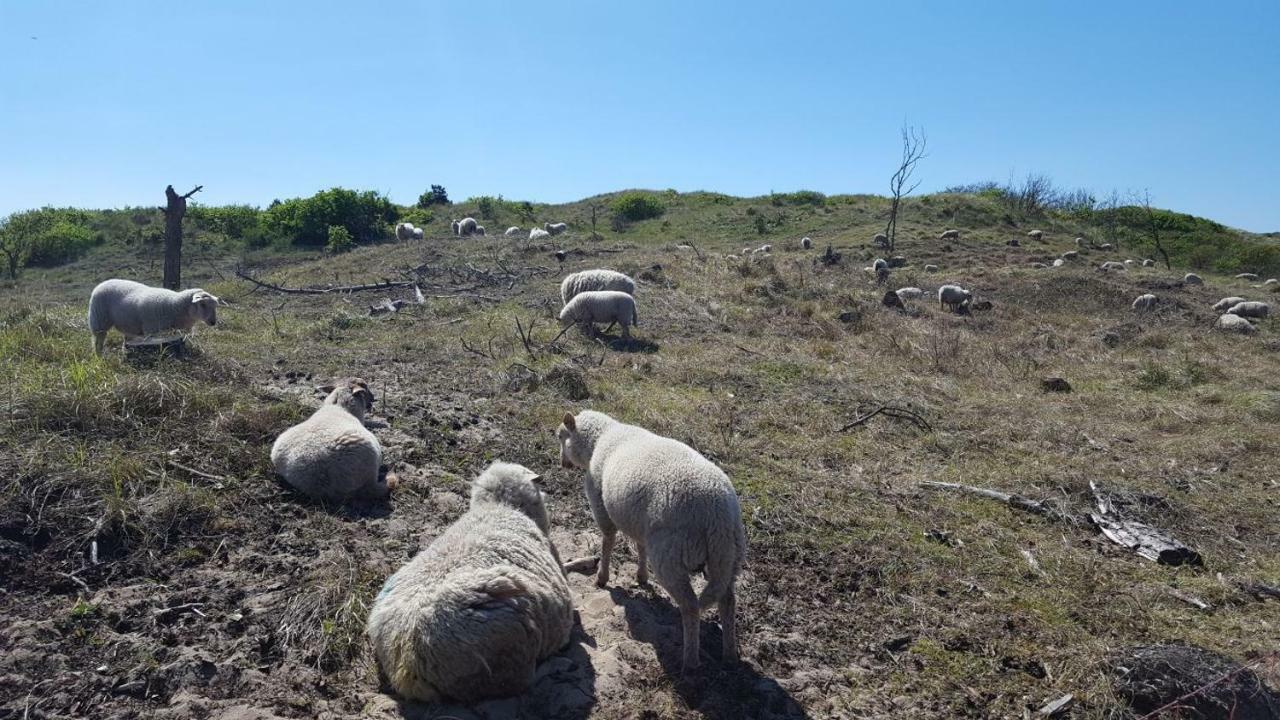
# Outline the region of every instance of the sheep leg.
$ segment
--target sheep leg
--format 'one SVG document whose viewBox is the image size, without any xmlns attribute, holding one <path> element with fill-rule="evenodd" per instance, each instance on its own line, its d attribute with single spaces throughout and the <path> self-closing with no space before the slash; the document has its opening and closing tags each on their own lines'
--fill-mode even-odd
<svg viewBox="0 0 1280 720">
<path fill-rule="evenodd" d="M 94 350 L 97 356 L 101 357 L 104 352 L 104 348 L 107 332 L 103 331 L 101 332 L 93 332 L 93 344 Z"/>
<path fill-rule="evenodd" d="M 727 664 L 735 664 L 738 660 L 738 649 L 736 637 L 736 598 L 734 590 L 731 586 L 717 604 L 722 630 L 722 661 Z"/>
<path fill-rule="evenodd" d="M 681 563 L 683 544 L 676 538 L 658 536 L 654 541 L 653 553 L 654 563 L 654 572 L 658 582 L 671 598 L 681 613 L 683 632 L 682 676 L 688 676 L 699 667 L 700 650 L 699 646 L 700 608 L 698 598 L 693 589 L 688 571 Z"/>
<path fill-rule="evenodd" d="M 638 561 L 638 568 L 636 574 L 636 579 L 639 585 L 645 586 L 649 586 L 649 575 L 647 561 L 647 547 L 643 541 L 637 540 L 635 543 Z"/>
<path fill-rule="evenodd" d="M 616 539 L 617 529 L 602 532 L 601 558 L 596 583 L 597 587 L 606 587 L 610 576 L 610 560 Z"/>
<path fill-rule="evenodd" d="M 625 322 L 621 326 L 621 333 L 623 338 L 630 338 L 630 334 L 629 327 Z"/>
<path fill-rule="evenodd" d="M 604 329 L 603 333 L 608 333 L 617 323 L 616 319 L 615 321 L 611 321 L 609 325 Z"/>
</svg>

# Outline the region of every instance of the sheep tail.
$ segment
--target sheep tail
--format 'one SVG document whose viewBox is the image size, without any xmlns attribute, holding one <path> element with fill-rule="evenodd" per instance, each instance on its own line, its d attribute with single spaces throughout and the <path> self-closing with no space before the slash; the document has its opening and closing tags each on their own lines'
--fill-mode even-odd
<svg viewBox="0 0 1280 720">
<path fill-rule="evenodd" d="M 732 587 L 741 568 L 745 555 L 746 543 L 744 529 L 739 520 L 727 535 L 713 529 L 708 533 L 707 546 L 709 550 L 704 569 L 707 583 L 700 594 L 698 600 L 700 607 L 706 607 L 719 601 Z"/>
</svg>

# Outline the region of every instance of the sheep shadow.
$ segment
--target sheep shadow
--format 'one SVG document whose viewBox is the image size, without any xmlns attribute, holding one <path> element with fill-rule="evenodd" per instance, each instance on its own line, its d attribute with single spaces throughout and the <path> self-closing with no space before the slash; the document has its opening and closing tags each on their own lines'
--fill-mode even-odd
<svg viewBox="0 0 1280 720">
<path fill-rule="evenodd" d="M 611 350 L 618 352 L 651 354 L 658 352 L 660 346 L 652 341 L 634 336 L 626 337 L 620 335 L 616 336 L 611 336 L 600 333 L 596 339 Z"/>
<path fill-rule="evenodd" d="M 575 623 L 569 644 L 562 650 L 539 663 L 530 689 L 517 697 L 489 700 L 469 706 L 453 704 L 425 704 L 397 698 L 398 707 L 405 720 L 529 720 L 552 718 L 568 720 L 587 720 L 596 705 L 596 674 L 586 647 L 596 647 L 596 640 L 585 631 L 575 610 Z M 383 678 L 382 692 L 391 693 Z"/>
<path fill-rule="evenodd" d="M 351 520 L 362 519 L 384 519 L 390 516 L 393 509 L 391 498 L 351 498 L 343 502 L 328 501 L 313 498 L 298 490 L 288 483 L 283 476 L 273 473 L 271 478 L 275 484 L 287 497 L 300 506 L 310 509 L 319 510 L 334 516 Z"/>
<path fill-rule="evenodd" d="M 664 671 L 674 681 L 674 689 L 688 706 L 710 720 L 740 720 L 744 718 L 809 718 L 808 714 L 794 698 L 774 679 L 763 675 L 744 660 L 732 666 L 723 664 L 720 658 L 722 635 L 719 623 L 702 622 L 699 642 L 704 655 L 702 666 L 691 679 L 682 679 L 681 622 L 679 612 L 670 602 L 651 591 L 641 592 L 615 587 L 609 591 L 615 603 L 623 607 L 631 638 L 650 644 Z"/>
</svg>

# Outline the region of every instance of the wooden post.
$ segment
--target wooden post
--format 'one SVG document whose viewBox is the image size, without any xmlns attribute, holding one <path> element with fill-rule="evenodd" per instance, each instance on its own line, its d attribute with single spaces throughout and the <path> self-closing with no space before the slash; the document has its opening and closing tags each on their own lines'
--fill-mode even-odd
<svg viewBox="0 0 1280 720">
<path fill-rule="evenodd" d="M 178 195 L 170 184 L 165 190 L 167 204 L 164 209 L 165 217 L 165 256 L 163 286 L 174 291 L 181 289 L 181 276 L 182 221 L 187 208 L 187 199 L 201 190 L 203 186 L 197 186 L 185 195 Z"/>
</svg>

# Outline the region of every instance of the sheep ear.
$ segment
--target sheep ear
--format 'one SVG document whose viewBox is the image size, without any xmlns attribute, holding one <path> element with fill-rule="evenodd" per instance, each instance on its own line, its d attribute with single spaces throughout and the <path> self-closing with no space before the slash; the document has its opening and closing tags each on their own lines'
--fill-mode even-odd
<svg viewBox="0 0 1280 720">
<path fill-rule="evenodd" d="M 529 478 L 532 483 L 536 485 L 541 486 L 544 480 L 542 475 L 534 474 Z"/>
<path fill-rule="evenodd" d="M 562 422 L 566 429 L 572 431 L 576 431 L 576 421 L 574 417 L 571 413 L 566 412 L 563 417 Z"/>
</svg>

